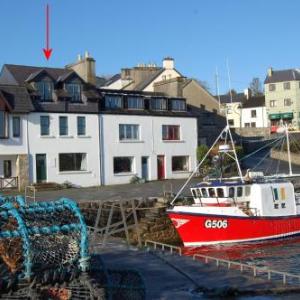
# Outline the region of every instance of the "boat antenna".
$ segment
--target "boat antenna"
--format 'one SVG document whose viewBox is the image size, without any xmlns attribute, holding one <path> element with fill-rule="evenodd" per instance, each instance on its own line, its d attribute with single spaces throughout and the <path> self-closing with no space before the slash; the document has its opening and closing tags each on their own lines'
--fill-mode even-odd
<svg viewBox="0 0 300 300">
<path fill-rule="evenodd" d="M 289 174 L 290 176 L 293 175 L 292 168 L 291 160 L 290 147 L 290 143 L 289 136 L 288 127 L 286 123 L 285 126 L 285 131 L 287 143 L 288 160 L 289 168 Z"/>
<path fill-rule="evenodd" d="M 219 79 L 218 72 L 218 68 L 216 67 L 215 79 L 216 83 L 216 91 L 218 99 L 219 105 L 219 112 L 221 109 L 221 103 L 219 89 Z"/>
<path fill-rule="evenodd" d="M 226 62 L 227 69 L 228 77 L 229 90 L 231 103 L 233 102 L 233 98 L 231 86 L 231 79 L 230 75 L 229 62 L 227 57 Z"/>
</svg>

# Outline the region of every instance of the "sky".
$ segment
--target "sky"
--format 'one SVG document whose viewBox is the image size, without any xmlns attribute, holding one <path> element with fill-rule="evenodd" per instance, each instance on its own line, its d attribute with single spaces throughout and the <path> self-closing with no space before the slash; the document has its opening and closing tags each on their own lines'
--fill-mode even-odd
<svg viewBox="0 0 300 300">
<path fill-rule="evenodd" d="M 170 56 L 174 58 L 176 69 L 185 76 L 199 79 L 208 83 L 212 93 L 216 92 L 215 75 L 217 67 L 219 75 L 219 88 L 221 92 L 227 92 L 230 86 L 239 92 L 248 87 L 253 77 L 258 77 L 263 81 L 268 68 L 271 66 L 275 69 L 295 68 L 300 66 L 299 59 L 300 55 L 299 22 L 300 1 L 296 0 L 166 0 L 83 0 L 0 0 L 0 67 L 6 63 L 54 67 L 62 67 L 77 60 L 77 54 L 82 54 L 87 50 L 96 61 L 97 75 L 112 75 L 118 73 L 121 68 L 135 66 L 140 63 L 155 63 L 161 66 L 163 57 Z M 45 59 L 41 49 L 45 47 L 45 10 L 48 3 L 50 7 L 50 43 L 53 53 L 49 61 Z M 228 73 L 226 60 L 229 66 L 230 84 Z"/>
</svg>

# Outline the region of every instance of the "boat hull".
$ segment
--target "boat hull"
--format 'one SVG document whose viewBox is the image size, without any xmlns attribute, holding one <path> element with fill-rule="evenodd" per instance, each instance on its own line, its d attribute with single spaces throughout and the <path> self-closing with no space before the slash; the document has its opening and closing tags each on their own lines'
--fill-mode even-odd
<svg viewBox="0 0 300 300">
<path fill-rule="evenodd" d="M 213 244 L 225 243 L 246 242 L 259 241 L 280 238 L 300 234 L 300 216 L 298 215 L 279 217 L 246 217 L 210 214 L 179 212 L 168 211 L 168 215 L 181 238 L 185 246 L 197 246 Z"/>
</svg>

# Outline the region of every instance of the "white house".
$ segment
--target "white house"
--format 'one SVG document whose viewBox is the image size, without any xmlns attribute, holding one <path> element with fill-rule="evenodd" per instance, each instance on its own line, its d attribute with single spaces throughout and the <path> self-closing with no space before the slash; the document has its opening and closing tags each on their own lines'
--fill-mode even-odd
<svg viewBox="0 0 300 300">
<path fill-rule="evenodd" d="M 196 166 L 196 158 L 195 153 L 197 145 L 197 122 L 195 118 L 152 116 L 137 116 L 102 114 L 100 117 L 100 124 L 103 134 L 103 139 L 101 155 L 101 159 L 103 164 L 104 184 L 109 184 L 128 183 L 133 176 L 137 176 L 146 180 L 151 180 L 177 178 L 186 178 Z"/>
<path fill-rule="evenodd" d="M 253 97 L 243 103 L 243 105 L 241 109 L 241 126 L 244 127 L 254 127 L 263 128 L 268 127 L 268 123 L 267 114 L 265 103 L 265 99 L 264 95 L 259 97 Z"/>
<path fill-rule="evenodd" d="M 197 126 L 195 117 L 188 112 L 185 99 L 163 97 L 156 94 L 132 91 L 99 90 L 93 83 L 93 74 L 88 70 L 94 70 L 94 60 L 87 57 L 66 68 L 49 68 L 12 65 L 3 65 L 0 78 L 0 183 L 6 182 L 15 178 L 19 187 L 23 188 L 30 183 L 49 182 L 63 183 L 67 181 L 76 186 L 89 186 L 128 183 L 134 175 L 150 180 L 187 177 L 196 164 Z M 80 76 L 82 67 L 85 76 Z"/>
</svg>

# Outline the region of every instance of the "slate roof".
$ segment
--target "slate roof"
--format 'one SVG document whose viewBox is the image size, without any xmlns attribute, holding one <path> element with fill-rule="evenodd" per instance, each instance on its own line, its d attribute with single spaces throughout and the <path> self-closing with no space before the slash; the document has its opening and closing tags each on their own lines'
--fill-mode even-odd
<svg viewBox="0 0 300 300">
<path fill-rule="evenodd" d="M 264 82 L 266 84 L 271 83 L 282 82 L 287 81 L 300 80 L 300 69 L 289 69 L 285 70 L 273 70 L 272 72 L 272 76 L 267 75 Z"/>
<path fill-rule="evenodd" d="M 55 68 L 41 67 L 27 66 L 21 65 L 5 64 L 4 67 L 6 67 L 10 72 L 13 76 L 19 85 L 24 85 L 24 82 L 33 74 L 37 75 L 39 73 L 43 70 L 44 70 L 55 80 L 56 80 L 61 76 L 65 74 L 70 72 L 71 71 L 64 68 Z"/>
<path fill-rule="evenodd" d="M 111 85 L 113 83 L 120 79 L 121 79 L 121 74 L 116 74 L 114 75 L 108 79 L 105 83 L 105 86 Z"/>
<path fill-rule="evenodd" d="M 262 107 L 266 106 L 265 105 L 265 96 L 258 96 L 256 97 L 252 97 L 249 99 L 243 102 L 243 103 L 242 107 L 245 108 Z"/>
<path fill-rule="evenodd" d="M 34 107 L 32 101 L 26 88 L 24 87 L 12 85 L 0 85 L 0 89 L 1 93 L 9 104 L 15 113 L 27 113 L 34 110 Z"/>
<path fill-rule="evenodd" d="M 135 90 L 143 90 L 145 88 L 154 80 L 161 74 L 166 70 L 162 68 L 158 70 L 150 76 L 145 80 L 141 82 L 134 87 Z"/>
<path fill-rule="evenodd" d="M 246 97 L 244 93 L 238 93 L 236 94 L 232 94 L 232 102 L 242 102 L 246 100 Z M 226 94 L 224 95 L 220 95 L 220 100 L 221 104 L 224 104 L 231 103 L 231 98 L 230 94 Z M 219 97 L 218 96 L 214 96 L 217 100 L 218 101 L 219 101 Z"/>
</svg>

